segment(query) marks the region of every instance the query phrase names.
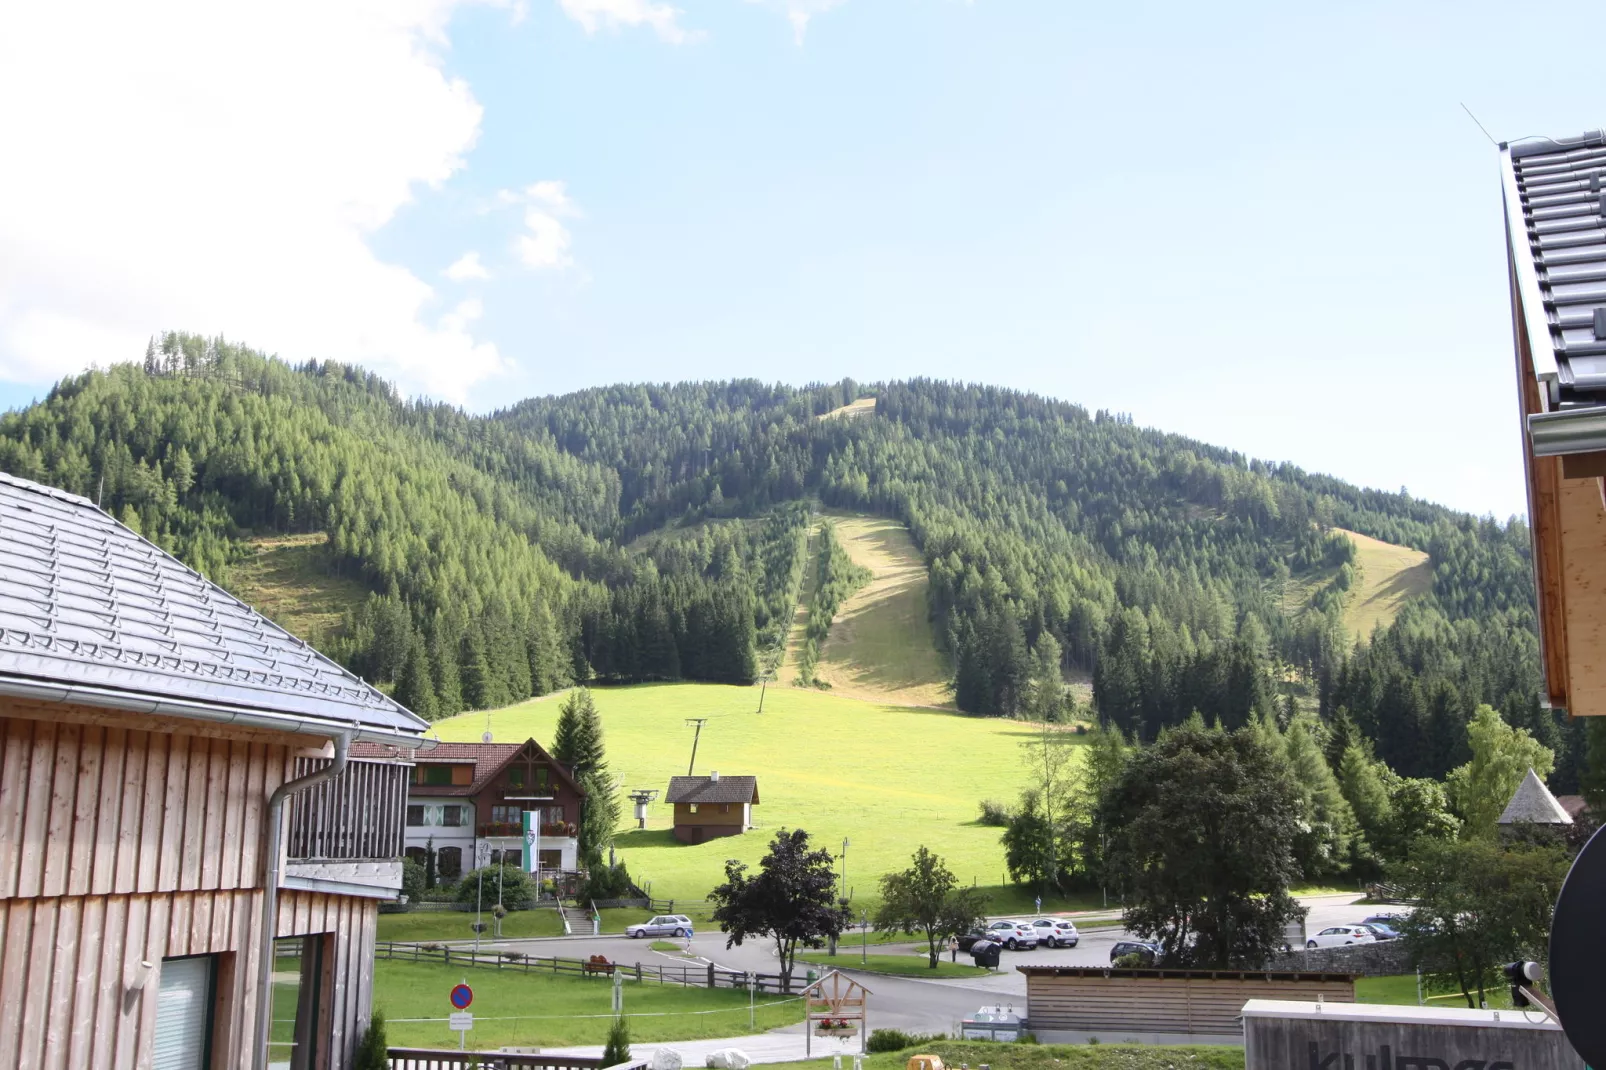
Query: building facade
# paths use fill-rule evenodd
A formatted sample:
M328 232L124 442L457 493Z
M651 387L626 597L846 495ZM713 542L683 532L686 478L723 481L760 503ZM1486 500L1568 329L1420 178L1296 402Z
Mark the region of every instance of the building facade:
M752 809L760 802L755 776L722 777L717 771L707 776L676 776L671 779L665 800L673 806L673 834L680 842L693 844L716 838L741 834L753 827Z
M585 793L565 767L554 760L533 738L521 743L439 743L432 751L415 755L407 792L404 820L405 855L424 865L433 850L437 874L442 880L453 880L472 869L499 862L530 869L527 851L533 847L542 874L578 872L577 832ZM523 811L538 813L538 843L528 844L522 830ZM394 753L394 748L359 743L354 753L380 759Z
M423 722L76 496L0 474L0 1067L217 1068L287 1066L295 1070L342 1070L369 1020L377 904L400 886L400 825L410 767L404 756L423 743ZM357 762L349 754L355 739L389 742L396 756Z

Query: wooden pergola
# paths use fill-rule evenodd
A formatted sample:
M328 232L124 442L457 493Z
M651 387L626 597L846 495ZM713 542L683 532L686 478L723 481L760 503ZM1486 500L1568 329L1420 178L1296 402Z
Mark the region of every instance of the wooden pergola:
M871 991L859 983L837 971L832 971L802 990L806 1008L805 1031L805 1055L812 1055L812 1037L816 1028L823 1022L854 1022L861 1041L861 1052L867 1051L867 1004Z

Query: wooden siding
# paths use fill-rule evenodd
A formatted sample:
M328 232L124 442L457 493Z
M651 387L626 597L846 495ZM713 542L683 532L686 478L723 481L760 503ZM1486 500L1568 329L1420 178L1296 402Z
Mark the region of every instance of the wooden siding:
M1286 974L1215 976L1157 971L1090 971L1058 974L1033 972L1027 974L1027 1016L1033 1032L1066 1031L1097 1034L1136 1033L1235 1035L1240 1032L1238 1017L1248 999L1323 999L1330 1002L1354 1002L1354 981L1348 976L1301 975L1298 981Z
M1556 519L1559 524L1561 586L1566 591L1562 602L1563 632L1562 648L1566 658L1566 710L1576 716L1606 716L1606 636L1606 510L1602 506L1600 481L1595 479L1575 480L1561 479L1558 486Z
M141 731L123 727L52 720L0 717L0 898L235 889L258 884L267 796L284 780L292 748L286 745Z
M0 900L0 1065L17 1070L90 1070L149 1066L159 977L154 973L136 996L126 996L141 961L202 954L219 954L218 993L214 1023L214 1066L243 1066L253 1034L262 893L247 891L55 897ZM345 1053L366 1026L372 991L377 905L359 898L282 891L278 931L281 936L327 934L322 1016L328 1030L325 1054L340 1052L342 1059L327 1058L320 1064L328 1070L343 1068Z

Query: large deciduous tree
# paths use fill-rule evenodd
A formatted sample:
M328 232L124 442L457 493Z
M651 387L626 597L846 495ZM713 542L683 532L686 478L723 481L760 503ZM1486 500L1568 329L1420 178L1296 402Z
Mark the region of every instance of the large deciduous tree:
M709 896L717 905L712 917L727 935L727 947L741 945L746 939L767 937L773 939L782 975L789 978L798 946L813 948L823 947L827 939L839 937L852 919L846 904L836 902L836 876L829 851L810 848L808 832L778 830L755 874L749 874L746 864L733 860L726 862L726 881L713 889Z
M1303 803L1280 758L1251 728L1232 732L1206 728L1198 718L1164 733L1154 745L1134 755L1101 806L1101 818L1109 830L1108 867L1113 884L1126 894L1125 925L1135 933L1159 943L1163 961L1170 964L1206 967L1259 967L1281 942L1285 923L1300 913L1287 888L1298 873L1293 842Z
M985 912L986 898L978 889L962 887L940 857L922 845L912 857L912 864L907 870L883 875L880 880L883 901L873 921L878 931L900 931L908 934L923 933L927 939L930 968L937 968L942 945L948 938L969 930L981 920Z
M1492 707L1480 704L1466 730L1473 757L1469 762L1450 771L1446 779L1447 790L1452 803L1463 819L1463 836L1493 836L1498 819L1529 769L1533 768L1542 779L1547 778L1554 768L1554 754L1525 730L1508 725Z

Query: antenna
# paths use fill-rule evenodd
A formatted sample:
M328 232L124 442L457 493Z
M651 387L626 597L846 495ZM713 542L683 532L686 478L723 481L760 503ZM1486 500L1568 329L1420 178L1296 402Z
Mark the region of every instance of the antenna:
M696 731L691 756L691 760L688 767L688 776L692 776L695 763L695 757L702 726L707 723L708 718L686 718L685 725L694 727Z
M1489 133L1485 127L1471 111L1463 101L1459 104L1489 141L1498 148L1499 144Z
M490 710L486 709L486 726L482 736L482 742L488 744L493 742L493 734L491 728Z

